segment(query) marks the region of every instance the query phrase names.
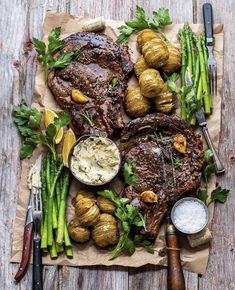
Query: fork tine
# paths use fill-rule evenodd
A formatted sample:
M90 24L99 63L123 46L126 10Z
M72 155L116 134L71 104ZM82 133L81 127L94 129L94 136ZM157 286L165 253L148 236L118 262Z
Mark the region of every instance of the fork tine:
M42 211L42 202L41 193L39 189L38 193L39 205L39 210Z
M213 91L212 80L212 72L210 64L209 67L209 71L208 69L209 73L209 80L210 94L213 95Z
M215 95L217 95L217 66L215 66Z

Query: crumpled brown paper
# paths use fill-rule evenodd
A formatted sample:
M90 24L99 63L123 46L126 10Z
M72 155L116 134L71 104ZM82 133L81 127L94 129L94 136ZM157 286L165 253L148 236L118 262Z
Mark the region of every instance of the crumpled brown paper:
M102 265L117 265L139 267L146 264L163 265L167 265L167 258L165 254L165 226L162 225L155 243L155 254L147 253L143 248L137 248L135 253L131 257L122 255L111 261L108 261L109 251L96 248L91 242L82 245L74 244L74 255L73 259L68 259L65 255L61 255L55 260L51 260L49 254L43 257L43 264L54 265L83 266ZM12 262L21 262L23 233L26 211L28 205L29 195L29 191L27 187L27 177L30 167L34 162L39 153L42 149L38 148L31 159L22 161L22 168L18 201L12 248ZM222 76L223 60L223 29L222 25L215 25L215 56L217 60L218 70L218 95L213 99L214 105L213 114L208 121L208 125L214 144L218 147L220 129L221 107ZM64 13L48 12L44 24L44 41L46 41L48 34L55 26L62 26L62 38L74 33L80 31L83 23L89 19L85 17L74 16ZM184 268L190 271L200 273L205 273L208 261L209 251L209 244L195 249L190 248L185 237L181 236L181 257ZM41 110L45 107L55 110L60 110L48 88L44 83L42 67L39 65L37 70L35 92L33 101L33 105ZM123 22L108 20L106 28L104 32L115 40L117 36L117 29ZM68 200L68 221L75 214L71 204L71 200L78 190L79 184L74 181L71 188ZM177 38L177 33L182 24L176 24L168 27L165 31L170 40L174 43L178 45ZM136 35L133 35L129 44L132 60L135 61L139 54L136 48ZM111 185L111 189L119 192L122 186L117 178ZM203 26L199 24L193 24L192 27L194 31L198 33L202 31ZM213 214L213 204L210 207L210 221L212 220ZM129 83L129 87L137 81L133 76ZM215 186L215 177L210 183L210 190Z

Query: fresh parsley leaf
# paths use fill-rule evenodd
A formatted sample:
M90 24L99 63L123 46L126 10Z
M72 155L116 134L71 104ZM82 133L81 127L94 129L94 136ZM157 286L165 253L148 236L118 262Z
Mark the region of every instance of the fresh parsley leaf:
M134 241L133 239L135 245L138 246L143 246L146 250L148 252L152 254L154 254L154 244L151 242L145 239L142 235L138 234L137 233L134 237Z
M208 193L207 189L199 189L197 193L197 198L201 200L202 201L207 205Z
M204 177L207 184L212 174L215 173L215 168L214 164L210 164L206 165L203 172L204 173Z
M159 31L159 29L172 23L171 19L169 15L169 10L165 8L161 8L157 11L153 11L153 18L149 20L146 16L144 9L139 6L136 6L136 12L135 17L133 20L125 21L125 25L120 26L118 29L120 33L117 39L117 43L128 43L130 37L132 33L135 33L147 28L151 28L156 30Z
M48 42L49 40L48 48L48 52L52 53L53 52L60 48L64 45L64 40L60 40L59 38L61 33L61 27L57 27L53 29L48 36Z
M111 90L115 90L118 86L119 84L120 86L120 82L121 83L119 78L116 77L112 79L110 83L110 86Z
M223 189L219 186L211 192L211 198L213 201L217 201L221 203L225 203L227 199L229 191L228 189Z
M46 50L46 44L42 41L36 38L33 38L33 43L36 50L38 54L42 56L43 55L45 54Z
M24 142L20 150L20 159L23 159L31 157L34 150L36 148L37 144L30 143Z
M213 153L212 153L211 149L208 149L204 151L204 162L207 164L211 163L211 158L213 157Z
M56 124L51 123L53 124L49 124L46 130L46 133L48 140L54 142L54 140L58 131L55 125Z
M69 125L70 121L71 121L69 112L66 109L65 111L61 111L58 115L58 117L54 119L54 125L59 128L58 129L66 126Z
M113 191L109 190L102 190L104 191L99 191L98 194L99 195L104 197L110 200L115 203L115 204L118 208L121 204L122 197L120 200L118 197ZM117 211L119 210L117 207Z
M128 238L124 240L126 241L125 242L123 246L123 247L130 256L133 255L134 251L135 253L135 245L133 241L129 238Z
M81 50L79 49L74 52L65 52L61 54L60 55L55 61L50 64L50 68L62 68L69 64L76 56L78 56Z
M13 112L13 119L15 123L19 126L26 125L23 127L27 127L31 129L39 129L40 127L41 118L41 114L38 110L34 108L30 108L24 103L14 107Z
M139 179L137 174L133 171L134 161L130 160L128 160L124 165L123 170L124 180L125 184L132 185L134 185L138 180Z
M167 80L167 85L171 92L178 94L179 93L179 89L175 82L172 80Z
M18 126L18 128L20 132L20 133L23 137L27 137L31 135L32 133L32 128L31 130L28 126L22 125L23 126Z

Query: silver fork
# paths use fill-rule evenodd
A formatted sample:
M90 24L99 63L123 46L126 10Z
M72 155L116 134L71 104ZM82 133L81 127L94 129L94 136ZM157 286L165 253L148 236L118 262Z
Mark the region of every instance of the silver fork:
M203 6L203 11L204 23L206 39L206 44L208 52L208 64L209 82L211 94L214 96L217 94L217 66L216 61L213 54L214 43L213 30L213 16L212 5L209 3L205 3Z
M32 189L33 193L33 216L34 228L33 249L33 290L42 290L43 288L42 271L42 264L41 245L41 236L40 232L43 213L42 210L42 206L41 191L39 187L34 187L33 185ZM37 174L40 174L40 170L39 173Z

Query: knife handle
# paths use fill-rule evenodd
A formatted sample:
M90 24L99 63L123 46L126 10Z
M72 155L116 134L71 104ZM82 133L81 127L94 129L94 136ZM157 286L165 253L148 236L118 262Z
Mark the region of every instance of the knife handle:
M18 271L15 276L15 281L18 282L22 279L25 274L29 264L31 252L32 239L33 231L33 222L27 224L24 229L23 244L22 256L21 263L20 263Z
M203 5L203 11L204 25L205 29L206 41L207 45L213 45L214 40L213 37L213 18L212 5L210 3L206 3L204 4Z
M166 233L166 243L167 247L168 263L167 287L168 290L185 290L185 282L181 263L180 254L180 250L177 233L175 228L173 224L167 224Z
M209 133L208 128L205 126L203 126L202 129L203 134L205 138L206 142L208 146L211 150L213 154L213 156L212 156L215 167L216 173L219 174L226 172L222 162L219 157L216 151L210 136Z
M41 243L41 238L38 237L34 239L33 244L33 290L42 290L43 288L42 269L42 262L41 247L40 249Z

